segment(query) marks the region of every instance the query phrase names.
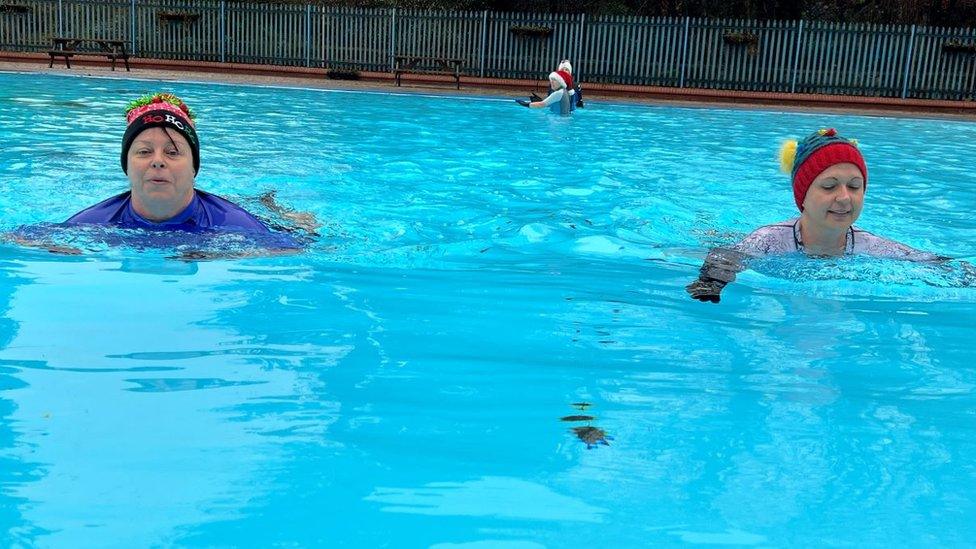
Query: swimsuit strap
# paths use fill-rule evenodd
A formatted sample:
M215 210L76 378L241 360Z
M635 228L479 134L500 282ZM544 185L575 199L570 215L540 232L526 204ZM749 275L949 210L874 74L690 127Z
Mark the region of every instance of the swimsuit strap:
M793 233L794 243L796 251L804 251L804 245L803 247L802 237L799 226L800 218L798 218L793 224ZM854 233L853 226L848 228L845 240L845 255L852 255L854 252Z

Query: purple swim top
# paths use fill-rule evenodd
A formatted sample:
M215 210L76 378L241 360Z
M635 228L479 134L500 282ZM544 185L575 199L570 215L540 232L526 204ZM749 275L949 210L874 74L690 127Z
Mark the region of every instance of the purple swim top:
M65 224L84 224L107 225L130 229L200 231L214 229L253 233L269 233L270 231L263 223L242 208L231 202L218 196L199 190L195 190L193 199L185 209L171 219L161 222L153 222L139 215L132 206L130 190L89 207L75 214L67 220Z

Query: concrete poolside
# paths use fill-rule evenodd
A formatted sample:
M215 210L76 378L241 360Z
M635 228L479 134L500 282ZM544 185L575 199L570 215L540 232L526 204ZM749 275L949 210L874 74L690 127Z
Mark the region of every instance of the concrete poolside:
M418 77L404 76L404 86L394 87L392 73L361 72L359 81L328 79L325 70L299 67L144 59L130 59L131 73L121 69L111 70L108 62L95 59L74 59L70 70L63 63L48 69L48 56L40 54L0 52L0 71L25 72L171 81L190 81L289 86L313 88L452 95L494 96L514 98L525 97L532 91L542 94L546 88L545 74L536 80L492 79L462 76L461 90L456 90L452 79L433 76ZM587 100L642 104L772 109L802 112L845 112L853 114L976 120L976 101L957 101L759 92L596 84L582 83Z

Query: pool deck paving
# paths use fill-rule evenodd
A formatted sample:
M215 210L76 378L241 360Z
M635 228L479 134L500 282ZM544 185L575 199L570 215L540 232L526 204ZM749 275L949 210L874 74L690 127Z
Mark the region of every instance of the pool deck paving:
M325 69L280 66L142 59L129 59L133 71L118 70L112 71L108 62L82 59L73 60L70 70L63 64L48 68L48 57L40 54L0 52L0 71L174 81L215 82L257 85L426 94L523 98L533 91L542 95L546 90L545 74L538 80L491 79L463 76L460 91L454 88L453 79L447 77L405 75L403 87L395 87L392 73L359 72L360 80L329 79ZM847 114L976 120L976 101L923 100L849 96L800 94L597 84L583 83L584 97L589 101L699 107L716 107Z

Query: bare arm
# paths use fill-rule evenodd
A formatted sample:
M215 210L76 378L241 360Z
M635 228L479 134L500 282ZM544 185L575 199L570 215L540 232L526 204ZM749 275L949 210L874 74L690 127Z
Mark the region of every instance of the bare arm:
M265 207L285 220L293 224L293 227L280 227L286 231L295 229L299 229L312 236L319 236L317 229L322 226L311 212L300 212L290 208L280 205L276 200L276 191L271 190L265 193L260 196L259 200Z
M302 248L265 248L265 249L234 251L225 252L221 251L197 250L184 251L178 255L167 258L186 262L197 261L208 261L238 259L262 257L272 257L293 255L303 252Z
M544 99L540 101L534 101L527 105L531 108L544 108L549 106L556 102L560 101L564 93L566 93L564 89L560 89L554 91L550 94Z
M67 246L59 245L44 241L31 239L24 236L13 233L4 233L0 235L0 240L21 246L42 249L54 254L73 255L80 255L84 252L78 248Z

